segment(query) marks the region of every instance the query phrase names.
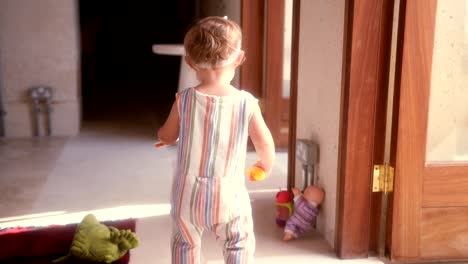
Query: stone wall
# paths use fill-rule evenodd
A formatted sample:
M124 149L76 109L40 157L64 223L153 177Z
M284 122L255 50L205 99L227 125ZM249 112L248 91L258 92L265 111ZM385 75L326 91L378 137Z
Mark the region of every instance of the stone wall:
M318 218L317 227L331 246L334 247L335 237L337 182L338 148L342 66L345 0L302 0L301 4L300 27L299 60L297 128L297 137L310 139L319 144L319 162L316 170L317 184L325 189L326 195L321 213ZM296 183L302 186L302 171L297 161L296 174Z
M0 0L0 77L3 100L7 114L5 118L6 138L27 137L33 136L33 117L27 91L31 86L44 85L51 86L54 90L52 121L52 134L58 136L75 135L79 132L80 124L80 96L79 91L80 73L78 8L76 0Z

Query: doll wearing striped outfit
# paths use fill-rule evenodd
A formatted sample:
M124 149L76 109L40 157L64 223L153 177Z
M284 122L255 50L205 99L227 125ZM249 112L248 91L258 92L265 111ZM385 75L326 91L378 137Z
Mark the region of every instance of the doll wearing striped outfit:
M287 220L286 225L284 229L284 235L283 240L288 241L294 239L312 229L313 225L313 221L317 217L318 211L317 207L323 202L325 194L322 188L312 185L310 185L304 189L302 194L298 188L291 188L294 195L294 212L292 216Z
M248 136L252 139L259 159L254 166L260 167L269 175L274 161L274 145L272 137L262 117L257 100L248 92L239 90L230 85L236 69L244 60L244 54L241 48L241 29L234 21L219 17L207 17L194 24L187 33L184 40L184 45L186 52L185 60L195 71L200 84L179 92L167 120L158 132L159 139L166 144L172 144L178 140L178 162L171 195L171 214L173 221L173 235L171 243L172 263L181 263L185 264L200 263L201 236L204 230L212 231L222 246L225 263L252 263L255 246L250 201L244 182L245 178L245 164Z

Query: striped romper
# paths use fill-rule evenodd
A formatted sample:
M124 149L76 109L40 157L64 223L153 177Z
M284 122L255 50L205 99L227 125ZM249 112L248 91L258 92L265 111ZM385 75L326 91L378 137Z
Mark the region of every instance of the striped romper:
M188 88L178 94L178 107L180 119L180 124L177 167L171 197L171 211L174 227L171 244L172 258L172 263L200 263L201 236L204 229L212 231L222 246L225 263L252 263L255 246L250 200L244 183L245 173L245 164L249 121L254 111L258 106L258 101L248 92L240 91L239 96L214 96L201 93L192 88Z

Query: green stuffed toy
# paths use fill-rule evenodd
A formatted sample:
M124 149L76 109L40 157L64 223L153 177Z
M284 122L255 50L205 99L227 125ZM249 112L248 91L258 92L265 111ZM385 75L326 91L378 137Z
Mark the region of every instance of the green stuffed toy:
M139 243L138 239L135 234L129 230L120 230L114 227L105 225L100 223L93 214L88 214L78 226L68 255L53 261L55 263L62 261L71 256L90 261L110 263L117 260L126 254L128 250L137 247Z

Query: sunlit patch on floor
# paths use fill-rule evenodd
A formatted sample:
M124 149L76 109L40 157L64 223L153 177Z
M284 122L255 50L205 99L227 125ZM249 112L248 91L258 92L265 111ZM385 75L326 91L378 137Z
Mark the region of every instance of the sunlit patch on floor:
M147 205L128 205L102 209L86 211L74 212L56 211L58 212L48 212L30 215L18 216L0 219L0 229L4 228L25 227L37 227L53 225L62 225L78 223L88 214L94 214L99 221L106 221L119 220L133 218L132 219L168 215L170 212L170 204L149 204Z
M23 215L19 216L9 217L0 218L0 223L7 222L11 222L29 219L33 219L37 218L54 216L59 215L66 213L66 211L53 211L55 212L51 212L32 214Z

